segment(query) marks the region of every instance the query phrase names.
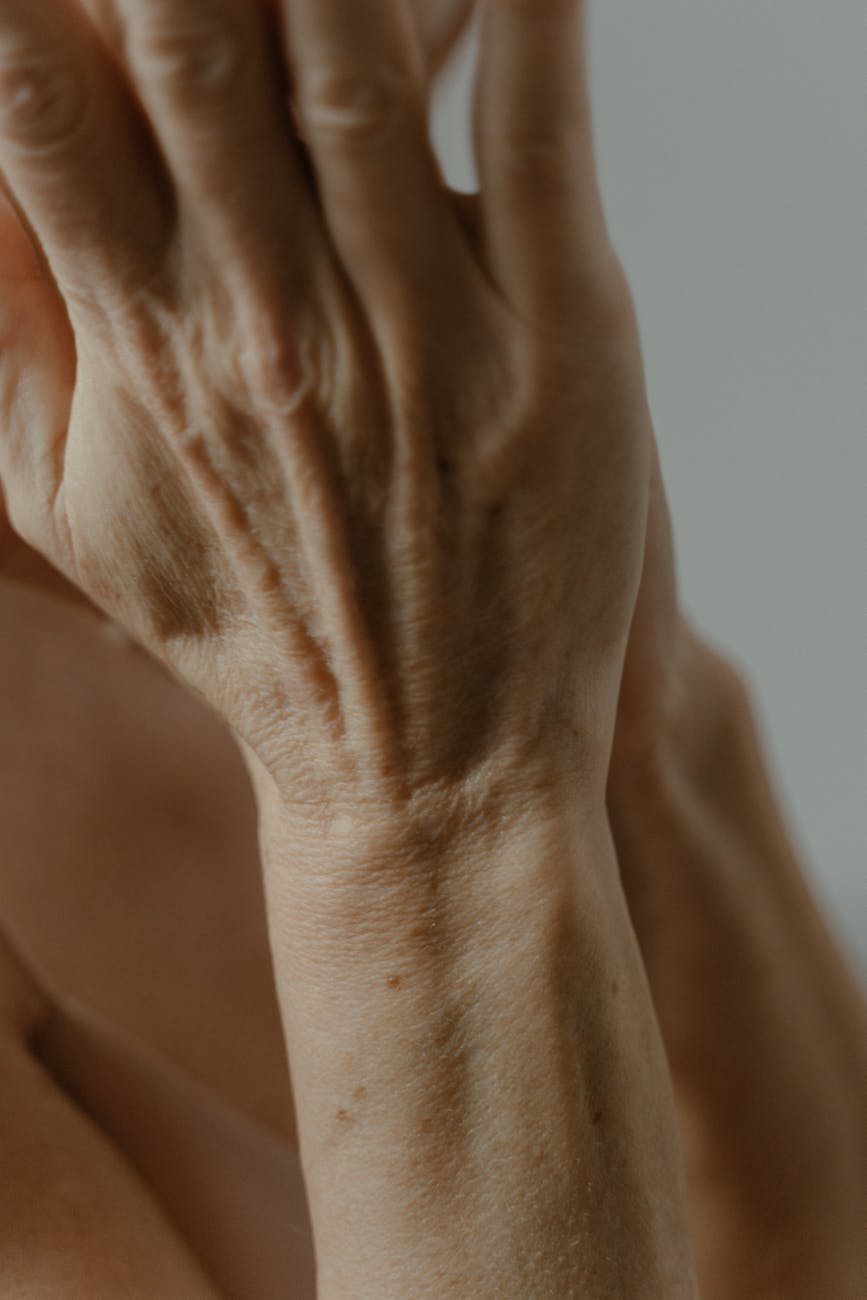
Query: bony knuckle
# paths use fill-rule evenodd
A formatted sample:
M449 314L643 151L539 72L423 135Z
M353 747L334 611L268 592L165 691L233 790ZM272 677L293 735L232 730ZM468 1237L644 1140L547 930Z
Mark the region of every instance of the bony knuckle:
M86 71L75 64L60 46L47 45L15 50L0 48L0 121L5 139L30 151L51 152L61 149L80 136L86 125L91 100Z
M222 97L230 87L237 83L243 63L244 44L236 25L225 17L192 20L179 8L167 10L165 17L151 21L139 36L138 61L143 72L175 95L188 97L206 95Z
M305 413L319 405L330 369L329 346L326 334L311 319L304 323L297 319L290 330L273 321L262 322L242 353L242 366L249 389L254 396L256 408L263 416L292 421L302 418Z
M598 337L622 337L626 331L633 331L637 328L635 316L635 303L626 273L614 249L607 242L590 264L582 277L577 277L576 295L585 305L585 313L592 318Z
M304 126L316 134L359 141L380 139L391 134L412 111L413 99L412 87L406 73L384 68L365 71L341 71L322 69L308 73L300 88L299 109Z

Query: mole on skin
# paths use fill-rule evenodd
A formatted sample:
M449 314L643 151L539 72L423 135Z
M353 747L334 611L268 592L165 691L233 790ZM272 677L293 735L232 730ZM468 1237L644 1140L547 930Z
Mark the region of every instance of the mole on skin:
M341 1107L337 1110L335 1118L342 1124L350 1124L354 1122L354 1116L343 1107ZM353 1096L356 1101L362 1101L366 1099L367 1095L367 1089L363 1086L359 1085L354 1091Z

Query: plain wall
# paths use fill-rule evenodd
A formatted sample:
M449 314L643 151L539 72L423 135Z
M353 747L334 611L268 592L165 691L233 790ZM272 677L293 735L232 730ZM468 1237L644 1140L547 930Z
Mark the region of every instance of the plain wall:
M652 406L672 505L685 603L701 627L745 668L764 717L766 739L788 815L817 892L862 973L867 977L867 4L861 0L601 0L591 7L591 62L600 164L611 227L639 306ZM472 66L472 41L449 71L433 124L449 180L460 188L475 189L467 126Z

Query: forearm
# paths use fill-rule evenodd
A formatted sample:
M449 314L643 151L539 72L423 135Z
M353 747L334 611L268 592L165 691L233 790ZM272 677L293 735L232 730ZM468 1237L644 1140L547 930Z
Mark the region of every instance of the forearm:
M302 1153L312 1211L323 1300L401 1297L648 1297L694 1296L669 1087L639 961L616 884L613 854L604 817L567 817L556 807L522 820L481 816L460 835L436 834L417 824L378 842L352 827L342 845L335 840L313 849L286 830L279 805L264 809L263 833L272 938L296 1094Z
M680 714L655 747L613 772L608 803L623 876L659 1008L681 1107L689 1125L691 1181L702 1189L702 1206L716 1206L720 1218L736 1219L743 1239L744 1270L768 1267L768 1275L744 1276L739 1292L721 1289L713 1294L774 1295L784 1282L786 1296L861 1295L867 1266L862 1219L867 1198L867 1036L863 1003L810 897L770 789L749 700L736 675L711 653L694 643L688 688ZM698 1238L715 1239L713 1224L703 1223Z

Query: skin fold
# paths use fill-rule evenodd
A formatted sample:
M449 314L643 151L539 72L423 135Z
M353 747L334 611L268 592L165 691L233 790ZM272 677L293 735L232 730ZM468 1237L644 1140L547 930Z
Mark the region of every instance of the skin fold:
M577 451L601 484L614 465L632 482L631 513L643 521L640 536L632 536L610 498L598 512L573 499L563 505L571 527L574 512L583 520L575 546L556 530L533 541L564 558L584 605L565 598L557 671L573 704L566 711L567 741L554 746L555 762L534 737L563 723L531 689L539 660L501 655L502 608L490 607L491 628L482 615L470 641L448 644L478 598L472 584L445 597L429 575L424 588L396 588L391 597L397 609L414 608L423 638L409 619L399 639L380 605L381 569L356 573L355 582L364 595L365 636L337 565L339 530L325 536L273 534L263 569L261 553L249 555L234 505L228 510L217 489L228 479L252 492L259 470L243 457L250 412L265 410L285 433L286 409L302 448L294 464L311 481L311 499L324 507L326 519L340 521L321 484L329 481L317 459L306 459L308 428L319 429L321 399L299 407L296 381L284 392L253 387L243 355L240 376L216 345L225 324L217 289L197 282L195 307L204 322L188 340L170 332L179 309L162 286L143 316L129 321L112 293L117 273L129 293L128 272L105 269L107 299L94 311L80 302L80 290L68 289L73 336L66 310L10 208L3 214L3 297L8 320L13 300L17 360L4 348L5 401L39 395L38 408L7 411L7 422L47 432L61 424L88 468L80 507L32 521L40 511L33 484L50 483L49 460L17 465L21 529L50 556L49 566L8 528L3 535L4 590L16 626L28 630L34 646L66 640L78 714L65 687L45 698L43 685L58 672L46 662L40 675L32 667L33 697L17 706L22 729L35 716L30 766L16 773L20 790L39 788L37 776L48 743L63 715L71 748L89 758L85 776L70 799L76 832L69 839L68 861L54 855L54 874L34 892L32 867L43 853L32 819L6 820L9 857L20 867L4 876L4 907L56 982L68 982L172 1059L293 1141L294 1127L280 1096L287 1090L278 1006L265 942L265 910L256 874L254 807L246 778L227 729L176 683L180 675L225 716L240 739L257 794L278 987L290 1055L295 1041L300 1061L309 1180L320 1187L319 1239L323 1257L334 1261L327 1285L333 1294L357 1294L358 1258L330 1240L327 1218L336 1204L335 1187L371 1185L371 1151L406 1145L416 1110L388 1125L374 1117L372 1139L338 1142L334 1159L334 1115L351 1116L353 1107L333 1104L328 1116L319 1114L323 1073L339 1082L361 1006L366 1033L391 1023L393 1001L371 986L337 1008L315 972L323 965L344 975L347 984L381 968L390 995L391 965L409 963L414 993L409 1018L397 1034L399 1050L379 1061L383 1082L408 1062L426 1058L431 1023L440 1042L449 1042L426 990L446 972L448 986L482 988L480 1007L494 1008L470 949L461 949L461 936L479 924L460 883L470 861L483 876L502 882L502 861L531 860L564 880L562 868L548 863L568 862L568 875L624 972L605 986L625 989L626 1012L619 1013L620 1055L626 1044L652 1041L652 1023L631 949L631 929L619 912L616 865L612 872L604 818L606 793L619 861L679 1099L691 1190L691 1212L706 1295L857 1296L863 1279L863 1251L858 1252L857 1207L864 1195L863 1123L857 1111L865 1077L861 1004L815 917L779 832L770 800L727 800L712 757L722 746L748 789L760 770L746 709L723 666L687 630L678 615L663 493L657 470L648 471L649 421L636 387L636 341L620 278L595 211L581 213L584 259L574 273L577 306L563 338L534 323L527 374L531 401L522 393L516 430L527 424L568 430L565 449L546 444L564 476ZM100 939L85 970L71 941L63 953L63 925L49 942L42 923L47 899L66 889L74 913L87 859L96 898L119 862L134 862L156 885L149 907L165 928L160 950L170 955L166 990L201 988L200 1000L226 979L227 948L218 926L221 906L208 915L197 904L196 881L209 870L215 900L233 899L233 915L245 918L239 929L237 1011L224 1006L192 1051L172 996L148 1006L148 983L107 994L105 975L125 946L123 908L100 923ZM356 367L377 353L406 368L399 374L400 418L390 416L398 448L405 420L450 429L458 414L419 409L416 392L425 392L415 351L396 344L419 328L404 294L411 282L413 300L431 291L406 264L404 284L375 281L367 258L352 291L376 304L362 331L342 299L346 286L326 275L328 301L341 303L346 349L355 348ZM757 1028L743 1047L739 1039L709 1078L694 1065L722 1038L723 1010L718 1021L707 1016L707 1001L691 1005L681 988L718 987L713 970L696 985L696 957L681 936L711 932L732 954L735 969L754 970L756 962L782 965L793 976L755 1013ZM202 518L186 522L183 538L171 536L182 498L164 489L174 462L149 444L162 445L152 430L181 432L181 408L220 428L226 467L203 461L201 445L192 444L195 479L210 528L225 529L220 564L207 563ZM478 246L486 248L488 274L498 266L515 266L521 318L534 322L552 294L561 320L560 286L553 288L544 268L524 264L509 226L493 231L479 208L470 209ZM337 445L354 478L375 496L377 466L364 458L395 453L375 448L383 411L383 394L354 389L342 412L329 411L327 424L364 435ZM490 359L493 383L472 409L491 445L477 447L486 468L484 492L494 480L505 500L526 464L519 433L504 456L501 415L490 394L502 385L501 360L494 348ZM778 1075L805 1085L793 1088L791 1123L769 1132L763 1159L738 1160L739 1133L754 1135L756 1122L745 1099L753 1099L753 1081ZM819 1108L840 1118L826 1125L800 1178L799 1211L774 1210L774 1187L757 1182L757 1169L791 1159L792 1143L804 1145L802 1115ZM123 756L126 796L101 865L90 851L91 811L110 770L110 754ZM442 923L461 959L446 964L426 927L430 897L405 879L424 878L431 857L431 821L445 821L449 833L435 839ZM146 512L123 523L118 513L94 511L93 469L104 501L130 499L117 483L148 483L154 516ZM453 437L438 462L443 509L462 502L461 487L474 482ZM532 152L519 166L513 157L499 174L494 166L494 193L505 203L516 183L545 181L546 152ZM815 1252L806 1259L786 1243L793 1224L815 1220L815 1201L802 1189L823 1186L822 1218L838 1227L812 1234ZM89 378L81 379L88 339L112 340L104 322L122 321L111 356L125 376L119 392L93 351ZM585 1008L598 1004L601 977L571 987L567 1006L579 1007L599 1060L611 1052ZM416 1222L397 1214L384 1223L369 1223L369 1241L401 1241L419 1259ZM200 268L205 246L234 250L244 211L229 209L225 223L195 235L205 242L189 264ZM789 1039L767 1045L761 1025L790 1019L780 1011L794 999L804 1008L803 1024ZM494 1101L506 1113L547 1089L551 1081L510 1081ZM520 566L533 497L517 506L513 538L503 533L510 567ZM333 202L340 210L371 200L335 160ZM639 1288L641 1268L662 1266L651 1243L635 1247L633 1280L619 1279L619 1294L659 1294ZM310 1051L312 1021L334 1015L334 1041L341 1046L333 1060ZM363 515L370 499L343 504L358 538L376 537L377 513ZM755 873L764 871L780 887L768 889L763 902L773 942L751 919L755 911ZM247 305L267 314L275 304L257 279L255 266L245 264ZM108 402L120 437L92 446L93 417ZM410 475L397 517L419 529L420 488ZM492 833L488 806L534 809L510 823L508 838ZM391 861L387 875L377 874L386 909L358 876L358 864ZM532 589L540 571L530 566L511 598L534 621ZM334 233L344 265L357 266L356 230L338 223ZM243 1036L248 1070L227 1072L221 1043ZM579 541L606 555L605 583L580 564ZM373 781L357 806L358 753L376 755ZM259 578L265 600L240 616L237 593ZM591 903L586 866L588 858L602 863L602 904ZM690 892L687 908L677 884L700 862L706 888ZM322 127L324 158L339 150L342 133L329 118ZM599 641L572 647L570 627L587 626L588 609ZM370 223L382 222L381 236L400 240L389 215L372 202ZM777 1239L769 1273L765 1231L756 1231L757 1204ZM734 978L724 992L738 1005L750 997L749 979ZM571 392L569 378L578 359L594 383L586 390ZM437 368L423 382L434 391L453 362L437 352ZM262 533L276 502L252 493ZM384 919L371 927L369 943L357 919L375 904ZM735 874L735 887L726 886L726 927L719 926L719 881ZM478 514L463 537L466 557L478 553ZM315 881L298 880L297 862L332 884L327 898ZM336 608L322 608L322 574L339 593ZM615 1114L641 1151L641 1136L614 1099ZM276 335L249 362L260 379ZM446 628L439 661L429 658L432 629ZM449 1150L444 1135L433 1129L433 1165ZM276 562L291 608L273 600ZM15 366L33 367L30 387L12 382ZM105 614L122 622L136 639L118 640ZM433 1080L434 1096L455 1087L455 1074ZM421 539L397 532L410 562ZM275 683L273 647L290 646ZM474 323L474 357L492 322ZM689 1267L676 1262L669 1285L683 1286ZM177 572L181 549L204 566ZM172 908L179 874L190 903ZM372 682L389 680L391 699L377 699ZM138 827L155 824L153 843L141 846ZM610 1065L605 1097L615 1096L618 1068ZM323 661L310 643L322 637L333 652ZM142 744L143 716L162 719ZM297 566L297 547L324 568ZM536 371L538 348L559 360ZM564 786L566 812L546 791ZM193 615L177 584L191 582ZM409 787L394 784L397 754ZM249 674L238 692L228 668ZM373 651L382 655L377 672L364 668ZM158 868L169 859L177 864L175 880ZM557 1038L554 1021L543 1043L546 1053ZM439 1187L435 1183L423 1191L436 1208ZM347 853L343 824L352 828L353 853ZM431 298L432 329L440 311L438 294ZM413 1175L405 1174L407 1196L418 1194ZM567 849L551 827L568 826ZM86 395L69 406L70 383ZM465 799L470 792L483 809L474 815ZM493 116L503 105L493 93L487 111ZM561 1132L572 1127L564 1098ZM295 924L299 915L313 916L316 926ZM219 380L210 373L211 358L219 358ZM612 584L608 570L621 566L622 577ZM27 674L20 652L15 680ZM422 929L424 942L413 946L412 932ZM627 634L630 636L622 680L620 670ZM220 177L199 177L196 183L214 185ZM517 702L518 722L503 702ZM479 683L499 685L485 697ZM463 680L454 665L471 664ZM483 1042L478 1025L463 1026ZM9 799L10 809L21 809L20 797ZM28 483L26 510L19 483ZM576 1135L578 1149L586 1149L586 1136ZM731 1087L720 1088L719 1076L731 1078ZM426 1260L434 1275L442 1260ZM176 849L183 824L183 856ZM542 931L550 924L545 913L539 916ZM300 272L280 264L280 275ZM466 1212L480 1213L471 1197ZM55 253L55 267L63 263L62 249Z
M603 799L619 677L641 567L650 431L632 303L606 233L593 171L586 86L573 75L584 37L581 7L490 7L485 18L477 120L483 189L474 241L440 178L426 138L424 68L414 30L399 5L281 4L282 69L258 9L118 5L121 42L107 46L73 7L6 5L0 25L0 158L11 189L39 241L70 319L65 350L39 330L37 275L23 278L21 313L4 335L9 406L0 453L7 509L13 529L219 713L241 744L256 795L269 936L282 1026L289 1055L321 1297L404 1295L696 1294L671 1089L641 963L619 885ZM528 179L551 193L543 211L528 201Z

